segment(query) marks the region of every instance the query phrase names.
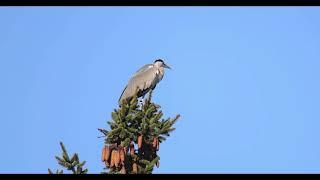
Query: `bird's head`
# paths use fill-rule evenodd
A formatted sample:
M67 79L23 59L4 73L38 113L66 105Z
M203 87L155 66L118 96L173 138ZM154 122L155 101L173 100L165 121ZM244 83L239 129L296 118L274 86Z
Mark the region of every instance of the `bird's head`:
M154 65L158 66L156 67L161 67L171 69L168 65L166 65L162 59L157 59L156 61L155 59Z

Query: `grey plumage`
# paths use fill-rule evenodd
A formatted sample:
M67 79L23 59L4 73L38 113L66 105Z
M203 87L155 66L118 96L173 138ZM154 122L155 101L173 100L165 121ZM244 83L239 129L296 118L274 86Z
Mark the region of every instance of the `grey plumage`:
M170 70L170 67L165 64L163 60L159 59L152 64L147 64L142 67L132 76L127 85L124 89L119 99L119 105L125 99L129 99L133 97L137 91L137 93L138 97L142 97L146 94L151 90L153 90L156 86L162 79L164 75L164 68L169 68Z

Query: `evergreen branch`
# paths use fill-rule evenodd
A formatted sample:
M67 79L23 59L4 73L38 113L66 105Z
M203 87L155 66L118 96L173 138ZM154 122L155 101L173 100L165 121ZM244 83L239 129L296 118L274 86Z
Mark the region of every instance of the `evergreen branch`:
M86 161L84 161L81 163L79 162L79 158L77 153L74 154L71 159L70 159L67 151L63 143L61 142L60 141L60 145L63 152L62 153L62 157L56 156L55 157L59 164L63 167L70 171L72 171L73 174L86 174L88 170L86 169L83 170L82 166L83 167ZM63 174L63 170L59 171L58 169L56 172L56 174ZM48 170L49 174L53 174L53 173L49 168Z

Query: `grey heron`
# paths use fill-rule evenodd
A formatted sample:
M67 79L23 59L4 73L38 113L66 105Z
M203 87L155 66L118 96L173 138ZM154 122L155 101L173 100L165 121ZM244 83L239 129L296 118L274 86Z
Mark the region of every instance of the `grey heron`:
M119 105L121 105L121 104L124 99L127 100L131 99L137 92L138 99L139 97L143 97L150 91L155 89L156 85L161 81L164 75L164 68L172 69L167 65L166 65L162 59L156 59L153 64L147 64L142 67L137 71L133 75L124 89L118 101Z

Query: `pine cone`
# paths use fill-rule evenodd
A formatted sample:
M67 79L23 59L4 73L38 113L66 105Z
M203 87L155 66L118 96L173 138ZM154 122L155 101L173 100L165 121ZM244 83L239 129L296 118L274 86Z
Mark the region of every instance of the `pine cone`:
M126 171L124 166L123 165L120 171L120 174L126 174Z
M120 155L119 150L115 150L115 155L114 162L116 167L119 167L120 161Z
M111 154L111 158L110 162L111 160L110 164L110 168L114 167L115 163L115 152L116 151L112 150Z
M158 139L157 137L156 143L157 143L156 149L158 152L160 144Z
M159 159L156 163L157 169L158 167L159 169L160 163Z
M133 163L133 168L132 172L135 174L139 173L138 172L137 164L135 163Z
M103 158L105 159L102 161L109 161L110 155L110 148L107 146L104 147L104 153L103 151L104 157Z
M123 148L124 150L124 154L127 154L129 148L127 146Z
M123 163L125 159L125 157L124 148L120 148L119 152L120 158L120 162Z
M130 147L130 154L133 155L134 155L135 151L134 153L135 149L134 151L134 146L133 142L131 142Z
M153 143L152 144L153 148L156 148L157 146L157 138L155 136L153 139Z
M140 149L142 145L143 137L143 135L140 135L138 138L138 148Z
M101 159L103 163L105 160L105 154L106 150L105 152L106 146L104 146L102 150L102 154Z

